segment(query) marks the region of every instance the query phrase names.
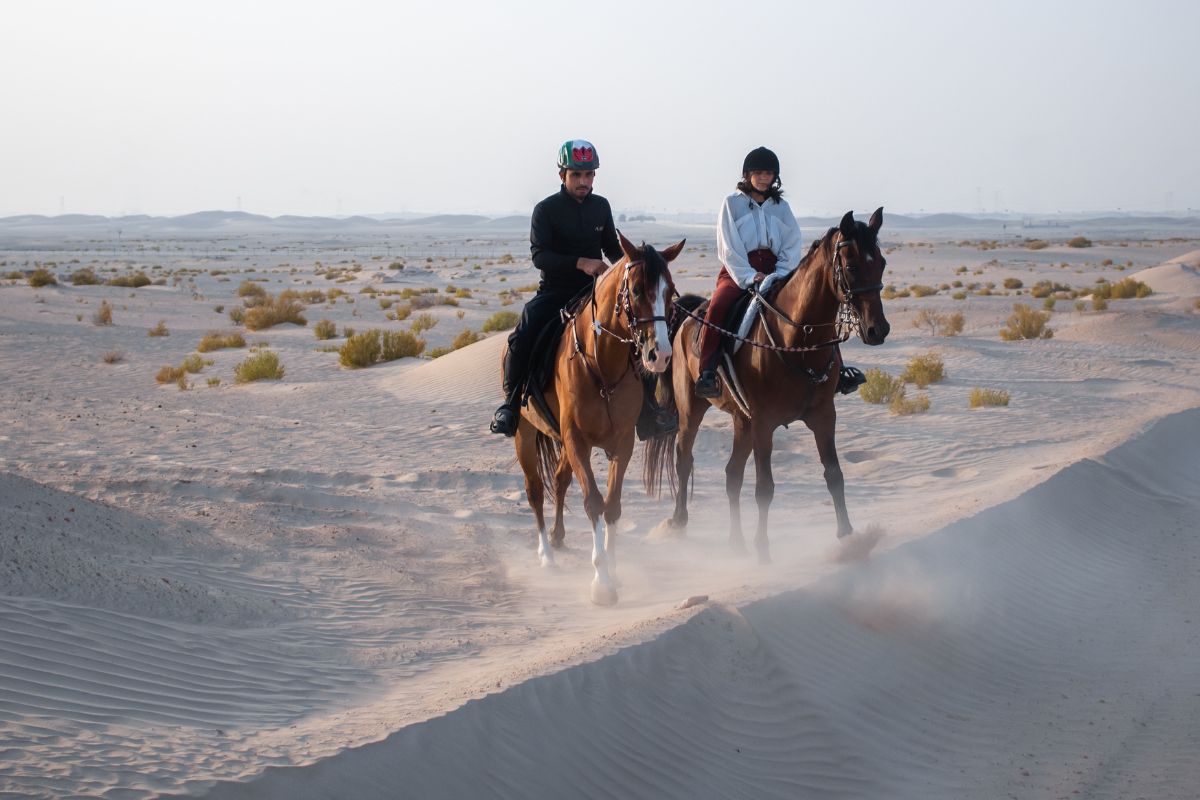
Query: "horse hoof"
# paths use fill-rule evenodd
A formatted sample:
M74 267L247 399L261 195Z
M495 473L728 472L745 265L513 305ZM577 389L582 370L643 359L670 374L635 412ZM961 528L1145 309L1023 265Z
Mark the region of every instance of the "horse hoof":
M686 534L686 523L681 525L677 524L672 518L666 518L652 528L647 534L648 539L684 538Z
M740 538L733 538L731 537L729 541L729 549L733 554L741 556L746 555L748 551L744 540Z
M610 584L603 583L598 580L594 579L591 585L591 603L602 606L611 606L617 603L618 597L617 593L614 587Z
M839 540L849 536L854 533L854 529L851 527L844 529L839 529L836 535Z
M540 567L545 570L554 570L556 566L554 559L551 553L547 552L539 555Z

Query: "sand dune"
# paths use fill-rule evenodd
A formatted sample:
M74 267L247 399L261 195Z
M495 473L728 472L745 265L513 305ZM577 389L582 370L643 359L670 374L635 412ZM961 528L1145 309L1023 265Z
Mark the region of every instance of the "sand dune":
M1200 545L1193 514L1200 500L1200 411L1176 414L1098 460L1084 460L1017 498L804 589L742 606L709 608L650 643L519 686L307 768L270 770L250 783L213 787L208 797L459 797L861 797L926 798L990 797L1187 798L1200 781L1200 593L1194 585Z
M540 796L923 797L999 796L1172 797L1196 777L1186 756L1196 734L1179 715L1192 713L1194 595L1181 575L1196 568L1189 538L1170 535L1197 507L1193 489L1166 479L1195 472L1194 415L1169 416L1200 407L1200 338L1186 266L1170 262L1195 243L1103 244L1084 252L894 244L888 274L897 284L1052 279L1083 286L1139 273L1159 282L1150 298L1113 301L1108 312L1054 310L1054 339L1003 343L996 333L1021 295L899 298L886 304L894 333L885 347L845 346L848 362L898 374L912 356L935 350L945 359L946 379L930 388L931 412L903 419L853 397L838 399L838 437L851 517L861 532L841 547L810 435L799 425L776 435L771 569L728 555L724 473L730 421L712 414L698 436L693 521L685 540L649 538L667 503L628 488L620 537L621 604L601 611L588 603L588 539L575 488L569 496L567 547L554 574L540 570L511 443L483 433L498 396L499 333L435 360L408 359L350 372L304 327L289 324L246 336L278 352L288 371L282 381L232 386L232 369L247 350L214 351L189 392L154 384L154 372L190 353L205 330L227 325L238 282L252 276L273 291L324 285L314 259L342 265L346 298L308 308L311 320L397 329L362 288L471 289L458 306L432 306L431 348L481 324L531 278L528 264L484 262L511 244L426 231L386 247L423 253L405 269L385 270L381 243L301 244L262 240L183 241L117 253L83 241L31 244L8 258L97 264L96 270L141 268L166 280L146 289L0 282L0 642L0 795L146 797L172 793L257 794L355 796ZM711 286L711 234L695 229L676 267L683 291ZM963 335L939 339L911 323L922 309L965 312ZM977 385L1010 391L1011 406L972 410L966 400ZM88 318L102 298L114 306L115 325L94 327ZM709 606L675 608L691 595L708 595ZM145 335L162 318L171 336Z

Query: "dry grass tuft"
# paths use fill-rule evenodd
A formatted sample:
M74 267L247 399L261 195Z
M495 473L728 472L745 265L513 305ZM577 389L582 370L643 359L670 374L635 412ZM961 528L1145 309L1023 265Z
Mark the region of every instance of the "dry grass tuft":
M247 307L257 305L268 298L268 294L265 288L261 285L255 282L248 280L244 280L239 286L236 292L237 296L244 298L244 302Z
M105 351L102 357L103 362L107 364L114 364L124 362L124 355L121 351L115 350Z
M1096 285L1092 292L1093 298L1108 299L1125 299L1136 298L1141 299L1154 293L1148 285L1131 277L1127 277L1115 283L1102 282Z
M273 299L269 297L266 301L245 311L243 322L246 328L253 331L264 330L279 324L290 323L303 326L307 325L307 321L303 314L303 305L295 299L281 297Z
M913 327L929 327L932 335L950 337L962 332L965 322L965 318L962 312L955 312L948 314L941 314L929 309L923 309L914 317Z
M391 361L401 358L418 356L424 351L426 344L425 340L417 337L412 333L405 331L382 331L381 336L381 344L380 361Z
M1013 312L1007 319L1006 327L1000 330L1000 337L1006 341L1041 339L1047 339L1052 338L1053 332L1046 324L1051 316L1049 312L1036 310L1027 305L1018 303L1013 305Z
M915 356L911 359L900 377L903 382L914 383L921 389L933 383L941 382L944 378L944 362L938 353L927 353L927 354Z
M27 280L29 285L34 288L39 288L50 285L57 285L58 281L54 273L44 267L39 266L28 276Z
M234 371L236 383L244 383L267 379L281 379L284 375L284 369L279 360L278 354L269 350L260 350L251 355L247 359L235 366Z
M353 369L369 367L378 361L381 352L380 331L375 328L362 333L350 334L339 350L339 361L343 366Z
M170 336L169 331L165 323L165 320L160 320L155 326L148 330L148 336L153 337L161 337Z
M888 403L898 393L902 394L904 390L903 381L893 377L885 371L878 369L869 369L865 372L866 382L859 387L859 394L864 402L875 404Z
M904 392L902 391L893 397L889 406L891 412L896 415L904 416L924 413L930 408L931 402L929 396L922 393L911 399L906 398Z
M1044 249L1050 245L1047 241L1039 239L1034 239L1027 242L1025 246L1031 250L1037 250Z
M457 350L480 341L483 337L468 328L466 328L457 335L451 343L451 347L455 350Z
M196 349L201 353L228 348L240 348L247 345L244 336L239 332L222 333L214 331L210 331L203 336Z
M158 372L155 377L156 382L162 384L173 383L177 382L180 378L186 375L186 371L181 367L177 367L169 365L164 365Z
M969 402L971 408L1002 406L1009 406L1010 396L1008 392L1003 390L987 389L979 387L975 387L971 392Z
M1083 236L1076 236L1067 242L1067 247L1078 248L1087 248L1092 246L1092 241Z
M484 332L501 331L513 329L519 320L519 314L511 311L497 311L483 323L482 329Z
M422 313L415 316L411 323L411 330L415 333L419 333L431 329L436 326L437 320L432 314L426 313Z
M152 280L141 271L132 274L113 277L107 281L107 285L126 288L140 288L151 284Z
M72 285L97 285L101 282L92 269L88 268L84 268L75 271L71 274L70 278Z
M112 306L106 301L102 301L100 307L93 315L92 320L95 325L105 326L113 324L112 315Z
M326 319L322 319L315 324L313 329L316 340L328 340L336 337L336 324L330 320Z

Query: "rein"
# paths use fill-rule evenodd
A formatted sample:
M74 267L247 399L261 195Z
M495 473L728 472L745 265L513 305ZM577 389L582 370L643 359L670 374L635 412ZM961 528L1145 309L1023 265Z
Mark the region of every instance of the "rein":
M589 358L580 340L577 326L578 312L570 314L563 312L563 319L571 323L574 351L570 358L580 355L587 370L599 386L601 397L608 403L615 389L641 358L642 343L635 333L637 326L669 321L666 316L637 317L633 307L629 283L629 276L632 266L645 263L629 261L624 267L621 284L613 309L614 315L625 323L631 335L627 338L600 323L596 299L600 276L593 276L593 287L590 299L596 353L591 358L595 365L589 362ZM625 369L615 383L608 384L599 370L599 340L602 334L607 334L619 343L631 347Z

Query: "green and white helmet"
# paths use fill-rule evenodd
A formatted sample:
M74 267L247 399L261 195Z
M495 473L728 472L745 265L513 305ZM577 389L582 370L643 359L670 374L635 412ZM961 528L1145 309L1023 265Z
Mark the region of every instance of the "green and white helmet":
M593 170L598 169L599 165L598 153L592 144L585 140L577 139L564 142L559 149L558 160L558 168L568 170Z

